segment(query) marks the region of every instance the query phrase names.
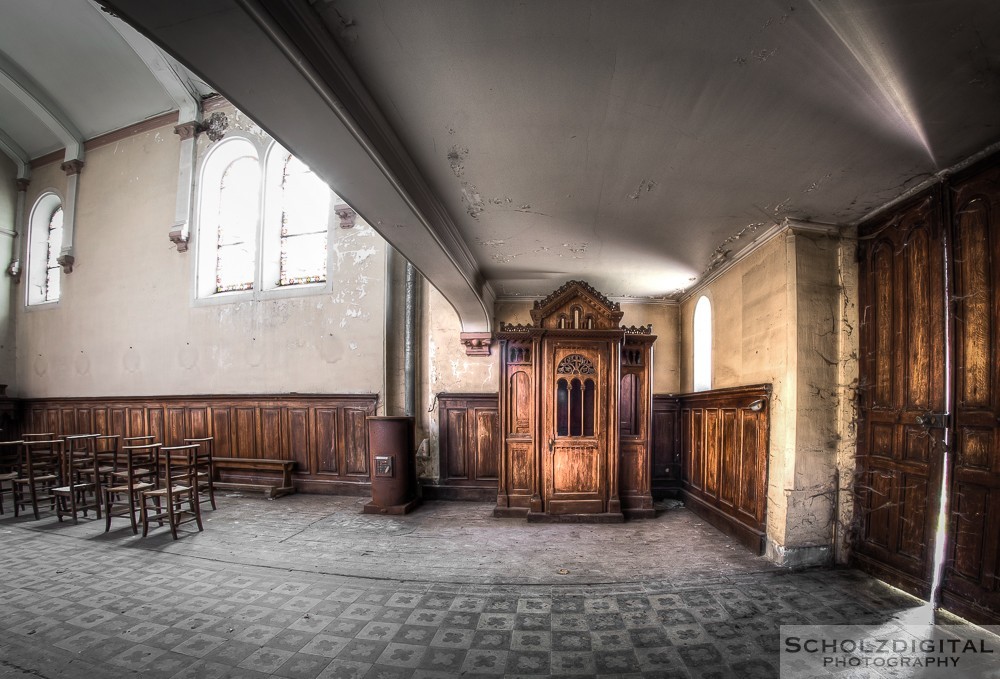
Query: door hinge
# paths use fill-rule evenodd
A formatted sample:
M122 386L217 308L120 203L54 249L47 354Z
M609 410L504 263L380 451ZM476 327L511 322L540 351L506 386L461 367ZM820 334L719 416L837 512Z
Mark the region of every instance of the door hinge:
M945 428L947 424L948 413L934 413L928 412L921 415L918 415L915 420L917 424L926 428Z

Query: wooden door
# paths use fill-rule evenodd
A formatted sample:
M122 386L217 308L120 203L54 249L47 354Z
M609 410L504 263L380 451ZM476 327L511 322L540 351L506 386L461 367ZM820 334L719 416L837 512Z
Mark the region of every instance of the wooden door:
M607 452L609 420L607 404L618 401L609 388L611 363L609 342L553 339L545 341L548 346L543 385L544 440L547 444L543 452L543 511L550 514L594 514L607 512Z
M859 523L854 555L857 563L895 585L919 595L928 596L933 572L934 541L940 492L945 422L939 415L945 410L945 313L944 250L938 193L934 193L861 231L861 396L861 425L858 448L857 515Z
M954 363L954 430L949 502L948 542L942 585L944 607L981 622L1000 623L1000 438L997 421L1000 416L1000 200L1000 168L995 167L959 185L952 194L952 295Z

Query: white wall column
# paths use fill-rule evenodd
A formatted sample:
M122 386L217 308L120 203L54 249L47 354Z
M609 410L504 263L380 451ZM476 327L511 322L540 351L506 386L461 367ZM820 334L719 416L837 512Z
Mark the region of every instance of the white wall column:
M79 177L84 165L83 160L70 160L62 163L61 168L67 175L66 192L63 208L64 217L62 246L57 261L63 269L64 273L68 274L72 272L75 259L74 239L75 235L76 207L79 189Z

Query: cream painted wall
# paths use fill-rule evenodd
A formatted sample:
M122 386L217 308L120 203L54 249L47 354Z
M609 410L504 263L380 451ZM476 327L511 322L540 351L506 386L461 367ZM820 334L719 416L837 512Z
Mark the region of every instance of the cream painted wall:
M460 341L461 327L457 313L439 292L425 281L422 287L421 322L421 393L418 400L429 405L421 414L427 442L418 457L418 472L421 477L436 479L440 474L437 395L443 393L497 393L499 388L499 361L495 352L490 356L468 356Z
M64 276L59 304L42 308L25 308L23 284L17 294L17 395L24 397L271 393L296 392L345 393L382 392L383 371L385 242L366 225L332 230L330 246L336 268L331 293L267 299L247 298L230 303L206 304L194 300L195 237L190 251L179 254L167 236L173 220L180 143L169 125L89 151L81 174L76 231L76 264L72 273ZM58 163L37 169L28 194L28 206L49 187L61 192L66 183Z
M711 300L713 316L713 388L772 383L767 525L769 558L788 565L825 561L832 557L836 529L851 513L838 485L853 474L853 383L857 374L856 302L856 267L850 254L852 242L792 228L784 230L684 302L681 309L681 361L683 390L692 389L693 315L696 303L703 294Z
M17 197L16 181L17 167L4 156L0 155L0 270L6 270L11 261L16 233L19 227L15 222ZM15 319L13 311L14 297L14 288L10 276L0 272L0 384L8 384L8 393L16 393L15 354Z
M789 422L794 413L793 385L788 385L789 327L793 320L788 274L790 265L794 262L794 250L782 235L772 239L681 304L681 385L684 392L692 391L693 320L694 308L702 295L710 300L712 312L712 389L766 383L772 384L768 490L767 531L769 539L784 543L787 504L784 491L789 473ZM794 443L790 458L794 462Z

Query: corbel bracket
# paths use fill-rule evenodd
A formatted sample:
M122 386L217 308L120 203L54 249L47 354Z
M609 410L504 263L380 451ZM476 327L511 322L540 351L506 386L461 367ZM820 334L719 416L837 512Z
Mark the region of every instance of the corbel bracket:
M493 338L492 333L486 332L464 332L460 334L460 340L466 349L466 355L471 356L491 356L491 345Z

